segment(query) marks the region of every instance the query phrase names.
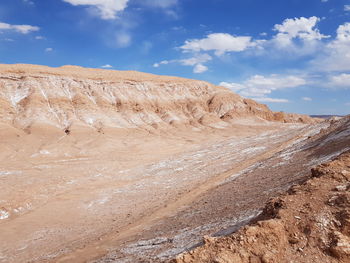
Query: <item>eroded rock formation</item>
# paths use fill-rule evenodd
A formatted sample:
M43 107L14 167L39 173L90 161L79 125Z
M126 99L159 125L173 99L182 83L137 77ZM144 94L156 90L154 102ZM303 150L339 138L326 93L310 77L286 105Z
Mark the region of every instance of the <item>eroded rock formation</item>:
M266 106L249 99L245 99L224 88L215 86L206 82L173 77L160 76L130 71L117 71L94 69L89 69L73 66L66 66L59 68L29 65L0 65L0 117L1 121L22 129L28 129L36 125L48 124L63 130L76 126L89 126L99 130L105 127L126 128L160 128L172 125L210 126L220 128L227 126L232 119L243 117L251 117L269 121L310 123L316 121L307 116L278 113L274 113Z

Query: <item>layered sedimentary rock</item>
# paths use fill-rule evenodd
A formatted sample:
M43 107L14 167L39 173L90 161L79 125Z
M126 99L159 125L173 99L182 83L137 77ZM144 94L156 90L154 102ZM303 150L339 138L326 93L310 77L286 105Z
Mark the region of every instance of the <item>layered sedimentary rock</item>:
M227 126L232 119L243 117L252 117L270 121L310 123L316 121L307 116L294 115L281 113L274 113L266 106L249 99L245 99L222 87L218 87L203 81L199 81L173 77L161 76L130 71L116 71L96 69L89 69L73 66L66 66L57 68L29 65L0 65L0 121L22 129L29 129L36 125L51 125L63 130L78 126L89 126L99 130L105 127L126 128L147 128L151 129L179 125L188 125L197 127L202 125L221 128Z

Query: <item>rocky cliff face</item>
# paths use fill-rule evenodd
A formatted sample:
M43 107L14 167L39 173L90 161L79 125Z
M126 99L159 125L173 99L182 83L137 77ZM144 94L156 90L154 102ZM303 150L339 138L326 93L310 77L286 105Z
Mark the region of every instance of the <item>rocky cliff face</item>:
M309 116L289 115L282 113L274 113L266 106L241 97L224 88L215 86L205 82L172 77L161 76L129 71L124 72L95 69L88 69L72 66L66 66L59 68L29 65L0 65L0 122L6 123L22 129L28 129L36 125L51 125L64 130L79 126L89 126L99 130L106 127L125 128L136 128L140 127L153 129L173 125L210 126L220 128L227 126L232 119L243 117L254 117L270 121L291 122L314 122Z

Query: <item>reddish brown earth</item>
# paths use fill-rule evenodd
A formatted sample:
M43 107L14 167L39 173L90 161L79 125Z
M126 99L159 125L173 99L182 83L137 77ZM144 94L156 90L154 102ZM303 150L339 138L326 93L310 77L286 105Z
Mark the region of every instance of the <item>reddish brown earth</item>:
M257 218L257 222L243 228L234 234L226 237L217 238L205 237L203 246L185 254L179 255L174 262L182 263L199 262L215 262L219 263L234 262L282 262L350 262L350 150L333 161L327 162L312 169L311 178L301 185L296 185L289 189L288 193L284 194L269 201L261 215Z

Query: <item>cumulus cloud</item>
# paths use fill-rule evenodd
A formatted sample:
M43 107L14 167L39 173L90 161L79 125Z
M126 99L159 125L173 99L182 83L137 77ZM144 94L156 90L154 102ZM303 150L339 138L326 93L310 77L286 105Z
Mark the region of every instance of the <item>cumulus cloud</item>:
M189 40L185 41L185 44L180 47L184 52L191 52L210 51L214 51L217 56L223 55L227 52L240 52L246 50L246 49L255 45L255 43L251 41L253 39L249 36L235 36L225 33L213 33L202 39L197 39Z
M344 5L344 11L348 12L349 10L350 12L350 5Z
M27 34L31 32L39 31L40 29L40 28L36 26L26 25L13 25L6 23L4 23L0 22L0 31L4 30L13 31L23 34Z
M273 29L278 32L274 38L275 43L280 47L287 47L293 44L292 39L299 39L305 42L309 41L313 41L320 40L325 38L329 38L329 36L321 34L319 30L315 27L320 20L320 18L314 16L309 18L302 17L298 18L284 20L282 24L276 24Z
M62 0L74 6L81 6L79 5L86 6L94 8L93 9L99 17L106 20L115 19L117 18L117 14L125 9L126 9L129 0Z
M252 97L256 100L262 102L287 102L287 99L273 99L266 96L274 91L289 88L295 88L306 84L306 81L302 78L295 76L286 76L272 75L267 77L260 75L255 75L250 78L246 80L242 83L234 83L222 82L218 85L225 87L246 97Z
M251 56L266 56L267 59L285 58L287 56L291 59L299 59L302 57L309 59L311 55L315 58L308 62L308 70L319 71L350 71L350 22L339 26L336 38L329 40L325 40L331 37L321 33L317 27L321 19L315 16L307 18L305 17L285 19L282 23L274 25L273 29L275 33L271 38L261 39L254 39L250 36L236 36L226 33L212 33L197 39L188 39L178 49L184 54L190 53L193 57L197 57L204 53L210 54L212 52L218 57L229 54L233 56L234 53L245 52ZM196 72L200 72L208 68L205 62L192 63L193 67L199 64L205 67L197 66ZM178 62L182 65L188 66L185 60L165 60L171 63ZM155 63L156 68L165 63ZM262 36L266 36L265 32Z
M286 19L280 24L276 24L273 29L277 32L271 39L254 39L250 36L235 36L228 33L212 33L202 38L196 39L189 39L185 41L183 45L178 48L183 52L181 53L188 53L197 54L212 52L218 57L230 53L246 52L251 51L250 54L261 55L268 55L277 56L282 53L275 52L276 48L284 50L283 56L285 56L285 52L298 57L318 52L324 45L321 40L330 37L320 33L316 26L320 19L320 18L314 16L309 18L302 17L298 18ZM267 36L267 33L261 33L261 36ZM200 64L208 69L202 61ZM204 70L204 67L197 66L197 69L200 68ZM162 64L156 63L155 66L159 66ZM197 72L202 70L196 70Z
M53 50L53 48L49 47L45 49L45 52L52 52Z
M337 30L337 34L336 38L324 46L324 51L319 55L311 62L318 70L323 71L346 71L350 70L350 23L346 23L339 26Z

